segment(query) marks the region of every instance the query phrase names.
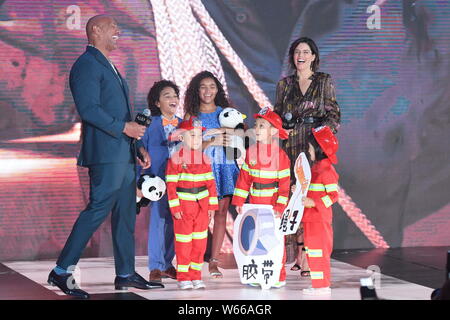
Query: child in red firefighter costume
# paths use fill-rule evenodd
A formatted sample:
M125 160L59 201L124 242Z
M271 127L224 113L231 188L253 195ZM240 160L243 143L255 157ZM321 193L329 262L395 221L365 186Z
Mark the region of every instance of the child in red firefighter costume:
M180 150L172 155L168 163L166 174L166 180L169 206L174 219L175 245L175 250L177 262L177 279L180 289L195 289L206 288L201 278L201 273L207 242L207 236L209 220L214 211L218 209L218 200L215 182L210 163L202 151L202 131L205 130L197 118L191 117L190 119L181 123L178 131L173 134L172 139L179 137L183 144Z
M309 139L309 158L312 163L311 174L311 181L307 195L303 200L303 203L305 208L302 220L304 228L304 241L310 273L312 283L312 287L303 290L303 294L310 295L314 295L331 294L330 284L331 280L331 268L330 263L333 244L332 213L332 204L338 200L338 180L339 176L336 172L332 164L337 163L336 153L338 149L338 142L330 128L325 126L312 129L312 134Z
M279 115L274 112L269 108L264 108L259 113L254 115L256 119L255 128L256 139L257 143L249 147L246 156L245 162L241 169L235 189L232 202L236 207L239 214L242 212L242 206L249 195L249 203L254 204L267 204L272 205L276 216L280 218L286 206L287 206L290 188L290 161L285 151L281 149L278 143L278 136L282 139L288 139L288 134L282 127L282 121ZM279 280L274 286L280 288L286 284L286 273L285 269L286 253L284 249L282 265Z

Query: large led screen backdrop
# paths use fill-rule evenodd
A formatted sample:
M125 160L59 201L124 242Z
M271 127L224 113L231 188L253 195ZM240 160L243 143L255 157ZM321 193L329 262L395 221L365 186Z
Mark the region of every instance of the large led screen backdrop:
M337 89L337 99L342 111L342 123L338 136L340 143L338 171L340 175L340 201L334 207L334 248L359 248L450 245L450 55L450 2L435 0L239 0L214 0L86 1L64 0L15 1L5 0L0 4L0 260L55 258L62 247L80 210L86 205L88 190L86 170L76 166L80 128L79 121L68 86L68 76L71 65L84 50L87 43L84 30L87 21L93 14L108 13L115 17L121 30L120 48L113 52L112 59L129 84L134 112L145 109L148 90L155 81L165 77L176 81L183 93L191 77L200 70L209 69L220 78L234 104L249 117L248 124L253 125L251 115L263 105L274 104L276 82L293 71L288 69L286 57L289 44L299 36L309 36L319 44L321 59L320 71L331 73ZM85 252L86 256L111 255L110 228L107 222L94 236ZM146 255L148 211L138 217L136 232L137 254ZM229 251L234 210L230 208L228 235L223 249Z

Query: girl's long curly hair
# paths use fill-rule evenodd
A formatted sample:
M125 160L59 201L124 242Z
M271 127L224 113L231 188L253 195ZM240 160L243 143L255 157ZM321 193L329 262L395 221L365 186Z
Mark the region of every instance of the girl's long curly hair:
M186 92L184 102L184 109L185 113L191 116L198 116L199 111L200 107L200 98L199 94L200 82L205 79L210 78L214 80L216 84L218 91L214 100L216 105L225 108L231 106L231 105L226 95L222 85L218 79L209 71L202 71L193 77L188 86Z
M170 87L173 88L177 96L179 96L179 89L177 85L173 82L169 80L160 80L162 81L155 82L149 91L147 98L148 108L150 109L152 116L157 116L161 115L161 111L159 107L155 104L159 101L161 93L166 87Z

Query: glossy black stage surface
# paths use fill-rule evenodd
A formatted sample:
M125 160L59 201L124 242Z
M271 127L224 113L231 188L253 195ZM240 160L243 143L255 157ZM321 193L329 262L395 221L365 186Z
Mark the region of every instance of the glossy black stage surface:
M332 255L333 259L347 263L364 269L372 265L378 265L382 274L431 288L440 288L444 282L445 278L445 269L447 253L450 249L450 245L445 247L425 247L378 249L335 250ZM0 300L65 300L74 298L59 295L0 263ZM91 294L91 300L146 300L140 296L131 292L127 293L122 293L98 294Z

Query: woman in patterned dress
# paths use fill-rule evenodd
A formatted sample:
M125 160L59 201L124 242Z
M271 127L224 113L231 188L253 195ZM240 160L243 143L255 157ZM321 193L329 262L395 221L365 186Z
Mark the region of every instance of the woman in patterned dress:
M224 238L226 229L226 218L232 196L239 172L239 168L234 160L227 160L223 146L230 145L230 138L225 129L220 127L218 118L221 111L230 105L222 85L216 77L210 72L206 71L202 71L192 78L186 91L184 107L185 109L185 119L189 119L192 115L198 117L202 122L202 126L207 129L204 135L203 149L211 160L212 168L216 183L219 202L219 210L215 212L212 242L211 257L209 261L209 271L211 276L215 278L220 278L223 276L218 267L219 260L218 259Z
M305 37L301 37L292 43L289 50L289 63L294 73L278 81L276 92L276 101L274 109L284 120L286 113L291 113L297 125L290 131L289 137L283 146L291 161L291 184L295 185L295 176L293 170L296 159L301 152L306 152L307 148L306 142L308 137L311 133L311 129L324 125L329 126L335 134L338 130L340 125L340 109L336 99L335 87L329 74L317 71L320 64L319 49L312 39ZM303 266L302 276L308 276L305 254L302 250L303 238L300 226L296 241L294 237L287 237L287 248L295 246L294 242L297 242L298 253L295 265L292 270L298 270Z

